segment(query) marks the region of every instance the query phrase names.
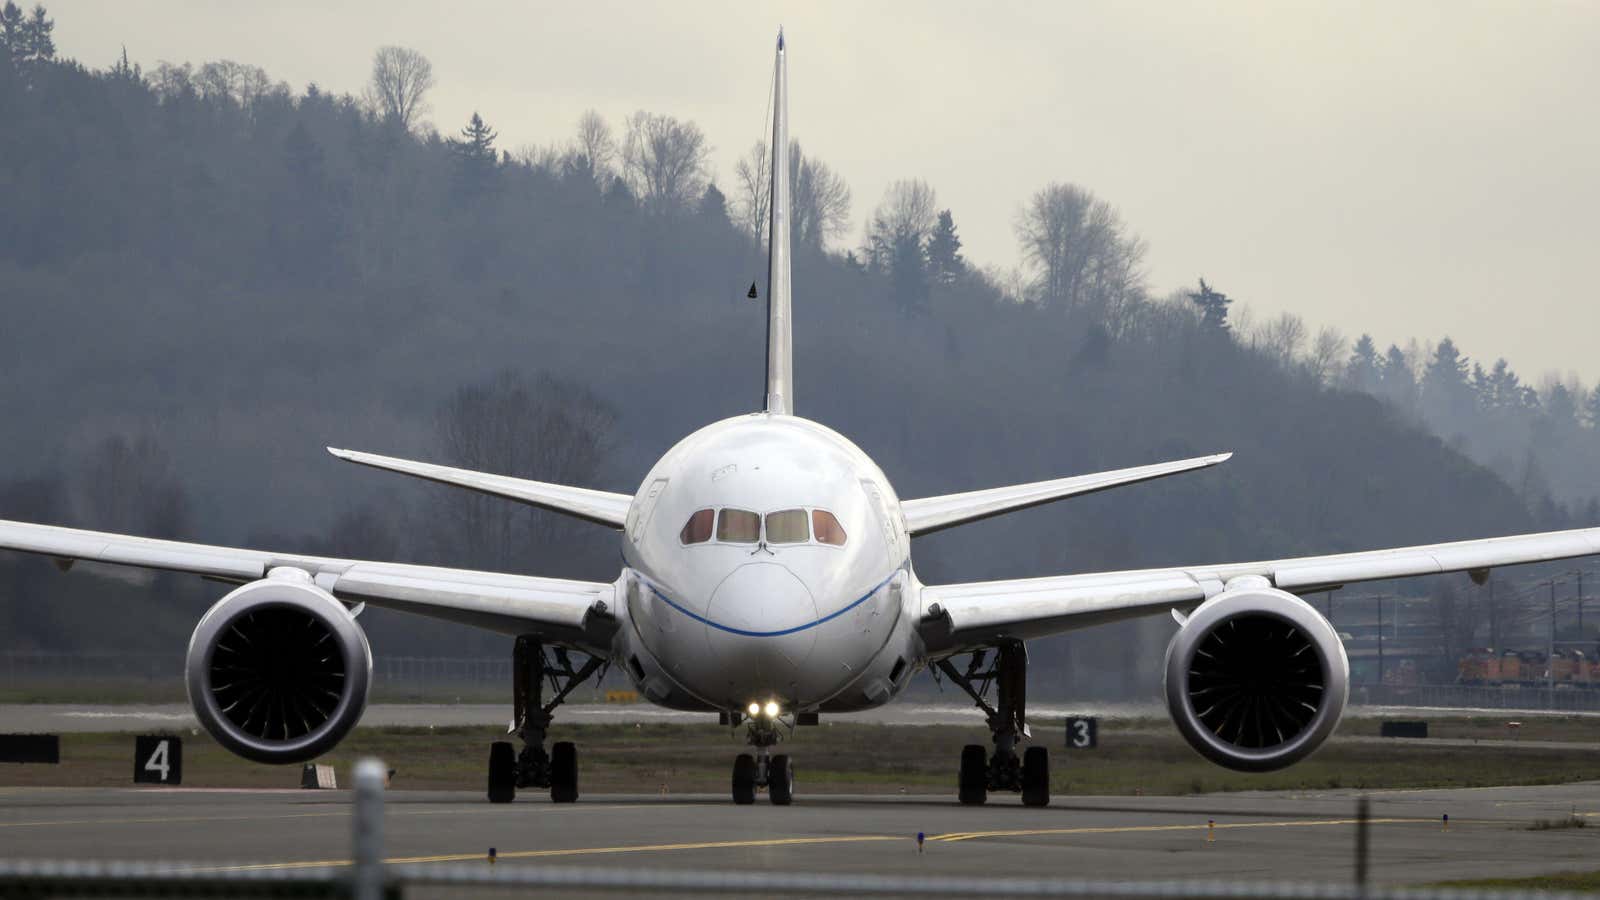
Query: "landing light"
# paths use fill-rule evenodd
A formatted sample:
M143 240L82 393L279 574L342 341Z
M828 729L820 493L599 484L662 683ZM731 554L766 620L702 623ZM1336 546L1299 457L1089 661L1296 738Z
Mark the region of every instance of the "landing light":
M779 705L774 701L768 701L763 709L767 718L776 718L780 711Z
M759 715L761 711L761 705L756 702L752 702L748 708L748 712L751 717L754 717Z

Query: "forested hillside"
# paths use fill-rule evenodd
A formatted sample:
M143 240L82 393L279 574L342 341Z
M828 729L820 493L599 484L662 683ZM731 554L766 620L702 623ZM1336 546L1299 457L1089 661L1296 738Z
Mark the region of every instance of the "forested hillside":
M420 57L393 48L380 52L364 97L287 86L243 63L88 66L55 57L48 14L6 7L0 65L0 414L7 453L0 474L0 516L177 537L612 580L618 560L612 532L336 462L321 448L336 445L629 492L659 453L700 424L757 408L762 390L764 303L745 298L751 281L764 282L760 164L742 166L740 184L715 184L705 136L664 109L616 122L550 123L545 146L499 147L490 109L446 138L415 117ZM1578 412L1600 406L1577 385L1542 397L1492 370L1478 379L1446 351L1350 349L1334 334L1311 342L1294 322L1240 323L1212 285L1157 296L1143 280L1135 229L1064 172L1040 172L1037 195L1018 199L1022 270L981 272L960 255L960 210L941 209L933 185L899 182L857 227L844 177L796 153L795 335L798 412L839 429L874 454L906 498L1231 450L1226 467L1029 511L918 541L916 562L925 580L960 580L1329 551L1478 536L1595 520L1585 462L1599 441ZM0 648L181 648L196 615L223 589L174 576L118 577L0 554ZM1165 619L1041 645L1034 658L1126 688L1158 677L1149 664L1171 627ZM376 652L500 653L501 638L369 613ZM1564 443L1560 456L1535 453L1534 428Z

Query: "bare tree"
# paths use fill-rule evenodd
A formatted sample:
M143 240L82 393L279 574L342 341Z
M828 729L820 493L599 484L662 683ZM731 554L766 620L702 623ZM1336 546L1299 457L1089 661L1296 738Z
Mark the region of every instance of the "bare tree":
M1340 367L1347 350L1348 343L1342 334L1332 327L1323 327L1317 334L1306 362L1307 371L1320 383L1329 384L1338 378Z
M765 244L768 225L768 207L770 200L770 155L765 141L758 141L735 165L736 186L733 207L734 221L760 244Z
M926 181L919 179L905 179L892 182L869 220L864 250L870 265L882 269L890 267L898 248L915 247L921 249L936 223L937 209L936 193Z
M843 236L848 231L852 192L843 178L822 161L805 155L798 141L791 141L789 158L791 184L792 228L796 241L802 245L820 249L826 246L829 240Z
M1271 355L1282 365L1286 367L1294 362L1306 337L1306 326L1300 317L1286 311L1261 329L1261 344L1264 350Z
M648 209L660 213L689 209L701 196L706 185L709 148L698 125L666 115L639 111L629 117L622 152L623 177L636 198Z
M227 60L204 63L195 77L194 84L200 95L209 99L232 100L247 114L252 112L257 102L273 90L274 86L265 70L259 67ZM279 85L278 89L287 94L287 85Z
M790 140L789 171L791 191L791 231L797 243L819 249L825 247L829 241L843 236L849 229L851 194L848 184L824 162L807 156L798 141ZM758 141L735 165L736 183L733 210L734 222L764 245L769 224L768 205L770 201L769 175L771 167L769 148L765 141Z
M82 474L74 481L71 505L74 519L94 529L132 533L163 538L179 538L187 525L189 509L188 498L170 455L154 437L147 435L131 438L118 434L103 439L90 450L82 464Z
M1042 304L1070 310L1084 308L1119 319L1124 307L1142 291L1142 264L1145 247L1140 239L1126 234L1126 228L1114 208L1077 185L1052 183L1034 194L1016 217L1015 226L1025 259L1036 276L1036 295Z
M582 386L543 373L531 378L507 370L484 382L462 386L442 405L435 423L440 455L451 464L474 470L576 485L592 481L610 448L615 412ZM528 565L531 553L561 539L565 522L553 514L539 513L500 498L453 490L440 493L429 520L437 544L467 564L502 568Z
M580 117L574 147L575 164L582 167L597 184L607 183L613 173L617 152L617 147L612 128L598 112L592 109L587 111Z
M426 96L435 83L431 62L417 50L392 45L382 47L375 53L369 83L363 97L374 114L409 131L420 124L420 117L427 111Z

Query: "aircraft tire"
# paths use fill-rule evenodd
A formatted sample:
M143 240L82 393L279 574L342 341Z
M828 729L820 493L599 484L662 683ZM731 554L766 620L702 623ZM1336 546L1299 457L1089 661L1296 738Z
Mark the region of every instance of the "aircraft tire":
M550 765L551 801L557 803L572 803L578 799L578 765L575 745L570 742L556 742L552 747Z
M792 803L795 772L790 757L784 753L772 757L769 767L769 799L774 806L786 806Z
M756 788L756 765L754 757L750 754L740 754L735 758L732 779L732 791L733 801L738 805L749 805L754 803Z
M981 805L985 803L987 791L987 754L983 745L972 744L964 746L962 751L959 774L959 801L964 805Z
M488 800L492 803L509 803L514 800L516 788L516 754L511 742L492 742L490 751L487 792Z
M1021 778L1022 784L1022 802L1026 807L1046 807L1050 800L1050 787L1048 749L1042 746L1027 747L1024 753Z

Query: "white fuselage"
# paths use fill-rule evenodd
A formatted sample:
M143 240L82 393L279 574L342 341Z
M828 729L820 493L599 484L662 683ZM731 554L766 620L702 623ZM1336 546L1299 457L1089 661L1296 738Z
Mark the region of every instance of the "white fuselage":
M716 422L684 438L658 461L641 484L623 530L622 618L612 654L652 702L678 708L738 711L753 703L776 701L785 712L858 710L888 702L921 663L910 603L917 595L909 561L909 542L896 497L883 472L853 442L817 423L793 416L758 413Z

